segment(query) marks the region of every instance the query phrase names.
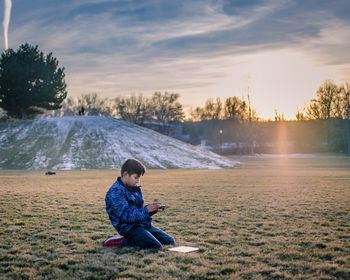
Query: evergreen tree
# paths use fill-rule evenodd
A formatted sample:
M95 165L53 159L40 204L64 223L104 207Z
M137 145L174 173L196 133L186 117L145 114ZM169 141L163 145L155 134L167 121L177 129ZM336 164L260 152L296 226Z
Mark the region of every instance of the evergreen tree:
M52 56L52 52L45 56L43 52L39 51L38 46L32 46L28 44L24 44L16 51L9 49L2 53L0 60L0 107L7 111L8 116L25 119L29 117L34 117L36 114L43 113L45 109L52 110L60 108L61 104L67 95L64 70L64 68L58 67L58 60Z

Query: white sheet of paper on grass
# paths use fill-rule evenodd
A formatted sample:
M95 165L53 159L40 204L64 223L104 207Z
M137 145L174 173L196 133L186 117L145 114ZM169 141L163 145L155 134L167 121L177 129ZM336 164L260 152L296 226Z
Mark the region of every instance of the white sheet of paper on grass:
M170 251L174 251L178 252L187 253L199 250L199 248L186 246L181 246L177 247L174 247L169 249Z

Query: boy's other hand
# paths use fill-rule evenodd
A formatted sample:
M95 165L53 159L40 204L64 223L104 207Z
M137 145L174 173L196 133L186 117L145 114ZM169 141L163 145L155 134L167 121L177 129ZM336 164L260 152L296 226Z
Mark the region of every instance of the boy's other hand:
M153 212L157 212L161 206L161 203L157 202L153 202L153 203L147 205L146 207L149 213Z

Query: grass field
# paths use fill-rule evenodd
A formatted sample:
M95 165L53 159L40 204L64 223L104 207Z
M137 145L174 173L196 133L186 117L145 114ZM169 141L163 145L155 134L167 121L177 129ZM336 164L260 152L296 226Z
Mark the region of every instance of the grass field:
M164 230L174 237L178 245L183 245L199 247L201 251L188 254L170 252L165 248L157 252L130 248L104 248L100 245L106 238L116 234L108 219L104 206L104 195L119 173L115 171L62 171L53 176L45 176L43 171L0 171L0 278L5 279L99 279L350 279L350 158L316 158L310 159L242 159L243 165L240 169L218 170L150 170L142 179L143 191L146 204L156 199L170 207L154 216L154 225Z

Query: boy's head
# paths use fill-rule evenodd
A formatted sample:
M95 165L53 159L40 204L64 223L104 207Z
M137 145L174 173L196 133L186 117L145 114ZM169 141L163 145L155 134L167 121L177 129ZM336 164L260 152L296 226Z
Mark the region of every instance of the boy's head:
M146 172L146 169L144 165L139 161L135 159L129 159L125 161L125 162L122 166L121 171L121 175L123 183L128 186L136 186L139 182L140 177Z

